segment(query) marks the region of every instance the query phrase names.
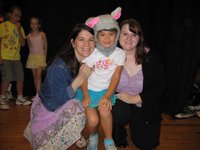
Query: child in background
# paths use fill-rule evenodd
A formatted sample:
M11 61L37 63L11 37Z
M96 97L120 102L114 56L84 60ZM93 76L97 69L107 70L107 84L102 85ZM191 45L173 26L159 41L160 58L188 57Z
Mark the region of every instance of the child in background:
M31 17L30 22L30 28L31 28L30 32L27 37L28 46L30 51L29 54L26 65L26 68L28 68L32 69L32 72L36 91L37 93L40 89L42 81L42 72L44 68L45 67L46 67L47 46L47 40L46 35L44 31L42 31L41 20L39 17Z
M2 80L1 87L1 92L0 99L1 109L9 109L9 105L5 102L6 96L6 92L11 81L15 81L17 82L16 87L17 85L17 97L16 104L19 105L30 105L31 103L30 101L26 101L23 97L23 89L24 73L22 64L20 58L21 60L20 52L21 46L25 46L25 39L26 37L22 26L20 22L22 14L21 8L18 6L12 6L9 11L8 14L8 21L6 21L0 24L0 64L2 64L1 73Z
M89 134L89 142L86 150L97 150L98 146L98 126L100 122L103 129L105 135L104 144L106 150L116 150L114 142L112 138L112 112L111 114L112 105L114 105L115 101L114 93L119 81L120 76L125 60L125 52L121 49L117 47L118 36L120 32L118 24L116 20L121 16L121 8L119 7L114 11L110 14L101 15L94 18L90 18L86 21L86 25L94 29L95 37L96 47L91 55L84 59L82 62L85 63L89 66L94 68L94 71L88 79L82 86L82 91L79 89L77 92L77 98L81 100L84 107L85 107L87 119L87 125Z

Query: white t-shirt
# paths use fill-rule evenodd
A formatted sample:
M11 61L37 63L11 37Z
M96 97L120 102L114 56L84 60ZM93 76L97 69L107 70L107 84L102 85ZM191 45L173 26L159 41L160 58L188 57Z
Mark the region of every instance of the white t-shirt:
M108 88L109 84L110 84L111 78L117 67L118 66L123 66L125 62L125 52L121 48L117 47L114 52L107 57L102 54L95 48L92 54L83 60L82 62L95 69L88 79L88 89L96 91L100 91Z

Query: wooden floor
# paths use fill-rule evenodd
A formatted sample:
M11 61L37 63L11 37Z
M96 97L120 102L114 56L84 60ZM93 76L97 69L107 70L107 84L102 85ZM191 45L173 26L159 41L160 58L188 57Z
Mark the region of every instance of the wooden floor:
M169 119L167 115L163 115L164 117L163 122L162 120L161 137L161 143L159 147L158 146L158 150L200 150L200 118L196 117L193 117L189 119L175 120L173 120ZM31 147L27 140L23 137L23 132L26 125L29 119L30 106L16 106L13 101L10 102L11 108L10 110L0 110L0 150L31 150ZM102 131L100 128L100 137L99 150L104 150L103 143L103 138ZM129 139L129 145L127 148L123 149L118 149L121 150L137 150L133 144L132 144ZM76 146L72 146L69 150L76 150ZM87 132L85 129L84 132L85 137L87 137Z

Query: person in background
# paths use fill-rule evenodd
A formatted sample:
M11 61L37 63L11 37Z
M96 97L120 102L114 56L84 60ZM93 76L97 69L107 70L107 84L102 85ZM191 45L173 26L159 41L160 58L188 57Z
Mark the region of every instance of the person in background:
M81 133L86 123L86 118L84 108L80 101L76 100L74 97L77 90L83 82L84 80L88 78L92 71L90 67L85 64L80 63L83 59L91 54L95 46L94 37L94 31L90 28L84 24L78 23L80 24L76 24L72 30L66 43L53 60L51 61L47 67L45 77L41 87L38 93L34 98L31 108L30 120L24 132L24 136L31 143L33 150L40 149L44 149L63 150L68 149L71 145L78 141L79 146L85 147L87 143L86 144L85 138L81 137Z
M47 38L45 33L42 29L42 23L40 18L38 17L33 16L30 20L30 28L31 28L30 32L27 36L27 40L29 49L29 53L28 58L26 64L26 68L32 69L32 71L36 93L40 90L41 85L42 81L42 72L44 68L45 67L46 67L47 46Z
M97 17L92 17L87 20L86 23L88 26L93 28L95 33L95 37L96 47L91 55L84 59L82 62L94 69L93 73L91 75L82 87L82 91L80 90L77 91L77 98L81 100L85 108L86 108L87 124L89 135L89 142L86 150L98 150L98 127L100 123L105 134L104 145L106 150L116 150L114 142L112 138L112 116L111 109L115 102L115 98L114 95L120 76L125 60L125 53L121 48L117 47L118 37L120 32L118 24L116 20L121 16L121 8L119 7L110 14L101 15Z
M22 14L21 8L18 6L11 6L8 13L8 21L6 21L0 24L0 63L2 64L1 69L1 81L2 79L1 88L1 92L0 99L1 109L9 109L9 105L5 102L6 98L6 94L9 84L9 82L14 81L18 82L17 83L16 85L17 89L17 97L16 104L19 105L29 105L32 103L31 102L24 99L23 96L23 87L24 73L22 64L20 58L21 60L20 52L21 46L25 46L25 39L26 37L22 26L20 22Z
M128 123L129 124L131 136L131 139L138 148L142 150L151 150L155 148L159 145L160 135L161 122L162 102L162 96L165 90L166 86L166 82L164 69L162 64L157 55L153 52L154 51L144 47L144 41L143 32L141 26L137 20L131 19L126 19L121 22L120 27L121 30L119 39L119 43L126 53L126 61L116 91L117 100L112 110L113 118L113 139L117 146L121 148L125 148L128 144L127 139L127 135L125 127Z
M176 119L185 119L197 116L200 117L200 67L197 71L195 78L194 78L192 90L190 96L189 96L187 104L182 108L183 111L179 113L175 114L173 118Z

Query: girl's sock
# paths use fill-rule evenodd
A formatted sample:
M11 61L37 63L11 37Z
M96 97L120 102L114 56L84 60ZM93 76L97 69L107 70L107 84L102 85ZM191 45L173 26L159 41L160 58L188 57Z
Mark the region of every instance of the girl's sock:
M110 139L104 139L104 144L107 145L112 145L114 142L112 138Z
M98 133L94 133L96 134L91 134L88 136L93 137L98 137Z

